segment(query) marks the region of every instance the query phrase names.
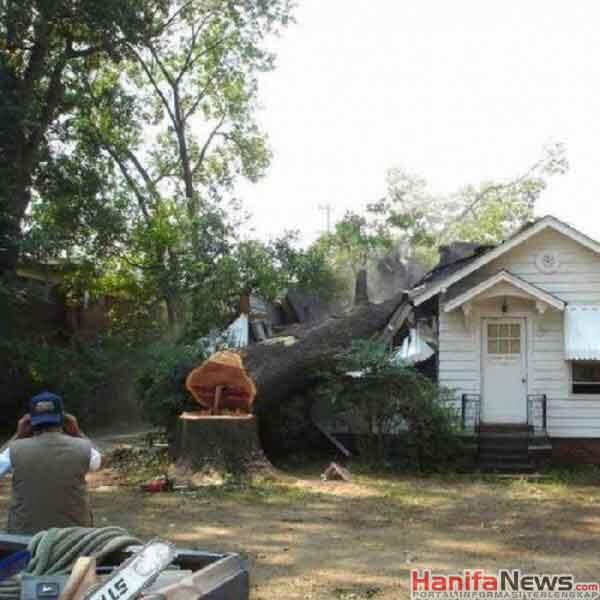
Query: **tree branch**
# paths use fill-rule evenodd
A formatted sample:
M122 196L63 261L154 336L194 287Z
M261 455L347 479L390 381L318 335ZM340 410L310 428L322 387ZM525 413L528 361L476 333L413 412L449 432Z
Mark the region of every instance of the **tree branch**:
M180 8L175 11L160 28L153 32L154 37L158 36L165 32L173 23L182 12L189 6L194 3L195 0L190 0L182 4Z
M62 83L62 74L67 63L66 54L70 45L67 41L67 46L64 53L60 57L53 70L51 76L39 121L30 136L25 151L24 156L25 164L30 163L38 149L47 130L54 118L55 111L62 100L64 93L64 89Z
M131 46L129 46L141 66L160 99L163 105L167 111L174 127L177 127L177 120L173 111L166 97L157 82L150 69L142 57L136 49Z
M129 186L138 200L138 204L146 222L150 222L151 218L146 205L146 199L139 189L137 184L129 172L127 166L120 156L110 144L101 141L101 145L109 154L113 159L119 168Z
M175 80L166 68L161 60L159 55L157 51L152 44L147 43L147 47L150 51L156 63L163 74L163 75L169 84L173 89L177 89L177 84Z
M176 85L180 85L179 84L182 78L186 73L192 62L192 58L194 50L196 45L196 41L199 34L204 23L203 23L196 29L192 24L192 33L190 41L190 47L187 54L182 67L180 71L175 80Z
M209 135L202 148L197 162L191 171L194 176L204 161L209 148L212 142L215 137L219 132L219 130L223 125L225 121L225 115L223 115L217 124L213 129Z
M196 110L201 101L205 98L211 86L215 84L219 80L219 76L215 76L210 79L198 95L189 109L185 113L183 118L185 122Z
M129 148L126 152L127 158L132 162L143 179L149 192L153 197L157 198L157 193L154 187L152 179L148 172L137 157Z
M40 15L34 26L35 43L31 51L29 62L26 70L24 76L21 89L21 100L23 108L28 109L34 92L36 82L38 82L42 75L44 67L44 59L48 49L48 43L49 25Z
M533 165L522 175L513 180L503 184L497 184L487 187L476 194L474 199L464 208L458 216L448 222L442 231L438 234L438 238L442 238L447 232L451 226L465 219L469 213L473 212L478 204L480 203L490 194L497 191L515 189L533 175L543 164L543 159Z

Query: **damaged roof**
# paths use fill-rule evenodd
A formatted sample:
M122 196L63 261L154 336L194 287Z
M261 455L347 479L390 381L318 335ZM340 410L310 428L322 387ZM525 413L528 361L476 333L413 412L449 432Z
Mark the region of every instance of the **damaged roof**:
M462 268L471 263L496 246L475 244L465 242L456 242L445 247L450 251L448 255L441 255L440 262L421 279L412 289L414 295L420 295L425 293L449 276L461 270ZM462 256L453 252L459 245L466 251L465 245L470 244L470 253L464 252Z
M450 247L463 250L463 254L453 262L442 261L433 269L412 289L411 294L417 306L442 291L445 281L448 285L452 285L475 270L547 228L555 230L596 253L600 255L600 243L590 238L569 225L551 216L543 217L526 223L512 235L498 245L492 246L474 245L469 251L469 245L463 242ZM444 253L444 246L440 250Z

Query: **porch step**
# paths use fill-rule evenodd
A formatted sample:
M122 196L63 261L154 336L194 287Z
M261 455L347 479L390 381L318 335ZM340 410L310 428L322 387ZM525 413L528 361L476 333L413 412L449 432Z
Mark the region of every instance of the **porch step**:
M528 452L530 428L526 425L482 424L479 431L479 467L483 472L517 473L521 472L529 473L534 470Z
M479 445L479 455L481 458L492 459L502 458L506 457L507 460L513 460L516 458L526 458L528 454L528 448L502 448L499 446L494 446L490 448L489 446L483 448Z
M527 424L515 424L493 423L481 423L479 426L480 433L496 433L501 434L506 433L511 435L521 433L529 434L530 430L530 426Z
M479 467L482 472L489 473L533 473L534 469L530 462L507 463L491 462L480 462Z
M483 440L483 438L493 440L491 439L504 440L527 440L530 436L529 432L525 431L517 431L513 432L505 431L501 432L493 431L480 431L480 436Z

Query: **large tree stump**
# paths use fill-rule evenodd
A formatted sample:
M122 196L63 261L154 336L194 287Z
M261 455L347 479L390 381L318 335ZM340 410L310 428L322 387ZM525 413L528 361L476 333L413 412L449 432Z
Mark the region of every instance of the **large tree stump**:
M264 454L259 440L256 419L253 415L210 415L192 412L182 414L178 420L174 444L172 450L173 456L178 466L193 471L210 471L220 473L239 475L250 475L267 470L271 470L272 466Z

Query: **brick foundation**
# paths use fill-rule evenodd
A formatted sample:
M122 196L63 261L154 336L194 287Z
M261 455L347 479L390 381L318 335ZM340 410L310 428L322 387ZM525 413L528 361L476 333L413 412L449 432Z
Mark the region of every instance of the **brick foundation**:
M554 463L583 464L600 464L600 438L551 438L552 448L552 458Z

